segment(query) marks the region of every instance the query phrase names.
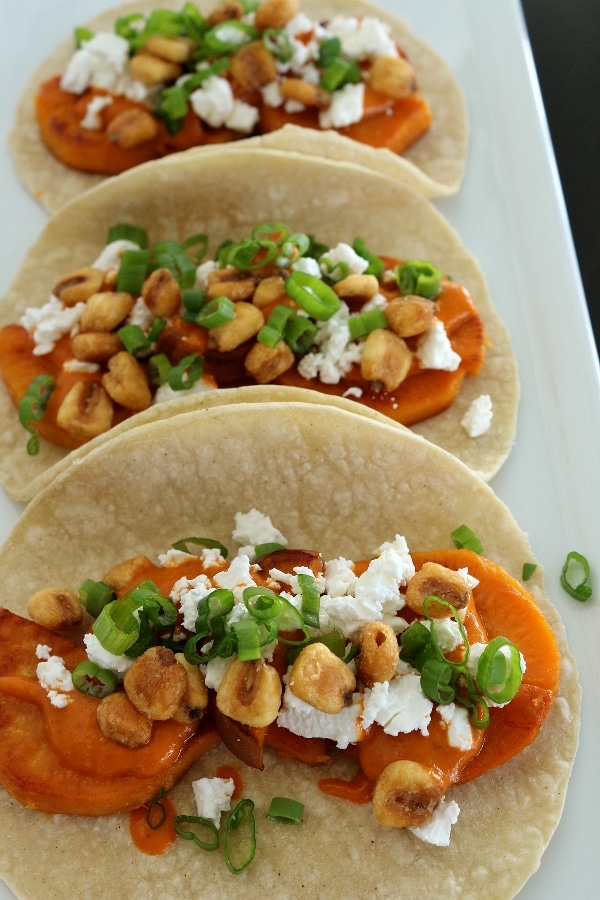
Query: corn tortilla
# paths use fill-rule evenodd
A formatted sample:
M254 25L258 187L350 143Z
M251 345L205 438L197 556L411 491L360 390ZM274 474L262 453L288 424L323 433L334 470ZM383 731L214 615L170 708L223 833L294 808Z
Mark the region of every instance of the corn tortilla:
M413 34L409 26L395 15L359 0L354 0L349 4L341 0L302 0L301 10L314 19L328 19L339 13L375 16L389 24L397 41L405 50L419 75L420 90L432 109L434 120L430 131L401 157L386 149L373 149L332 132L314 132L293 126L286 127L285 132L247 140L260 146L303 152L360 164L400 180L430 197L446 196L457 192L463 174L468 142L467 113L462 93L447 64L427 45ZM68 35L39 66L32 75L20 99L10 139L10 146L18 176L24 185L49 211L54 212L68 200L105 179L101 176L69 169L52 156L41 140L35 119L34 99L40 84L62 72L74 50L72 35ZM184 0L135 0L108 10L87 23L91 31L112 30L117 17L137 12L148 13L155 8L182 9ZM217 6L216 0L198 0L197 5L205 15ZM86 24L75 20L72 28Z
M7 607L23 615L29 594L53 582L77 587L85 577L98 578L117 561L142 552L154 558L176 540L190 534L209 535L230 546L235 512L257 508L270 517L292 546L320 549L326 557L363 558L397 533L405 535L411 550L451 547L450 531L466 521L483 542L485 554L520 580L523 562L533 560L529 542L506 507L477 476L445 452L405 430L320 404L273 403L221 406L142 425L101 444L64 472L33 500L0 553L0 571ZM320 794L316 781L325 774L351 775L344 760L318 771L268 753L264 772L243 769L244 793L256 803L257 851L253 864L238 877L230 874L220 853L204 854L181 840L162 857L144 856L131 844L126 815L97 819L41 815L23 808L0 791L0 826L9 837L0 853L0 877L24 900L63 898L66 884L90 900L116 895L152 900L200 889L205 896L261 898L273 892L288 898L353 896L421 900L435 896L465 900L512 898L535 870L559 820L578 739L580 696L575 663L567 647L563 626L546 593L540 565L527 585L555 632L562 655L559 695L536 741L508 764L448 793L462 809L447 849L424 844L409 832L379 826L368 805L358 806ZM217 747L199 762L171 794L179 813L195 812L190 782L234 760L226 750ZM285 827L264 819L272 796L293 796L306 804L303 826ZM23 864L35 845L36 866Z
M181 240L201 231L210 236L209 254L214 252L224 238L244 238L258 222L284 219L292 230L310 232L332 245L362 236L373 252L403 258L428 259L469 290L482 317L489 340L484 365L478 378L467 377L451 409L411 428L461 459L485 480L492 478L509 454L514 439L519 393L517 366L510 338L494 307L483 273L449 224L426 199L401 184L354 165L273 150L237 147L224 154L220 149L193 151L147 164L109 180L71 202L52 218L23 261L0 307L0 326L17 321L27 307L46 304L53 285L65 274L96 259L104 245L109 227L124 220L147 228L151 244L163 239ZM26 437L4 385L0 383L0 481L15 498L28 501L65 457L77 458L64 449L43 442L40 454L29 458L25 452ZM494 411L491 429L477 438L470 438L459 423L472 400L481 394L491 395ZM202 399L183 398L168 404L169 414L182 405L211 402ZM133 418L134 422L168 414L157 406ZM263 386L264 399L275 396L275 387ZM319 392L318 402L328 402Z

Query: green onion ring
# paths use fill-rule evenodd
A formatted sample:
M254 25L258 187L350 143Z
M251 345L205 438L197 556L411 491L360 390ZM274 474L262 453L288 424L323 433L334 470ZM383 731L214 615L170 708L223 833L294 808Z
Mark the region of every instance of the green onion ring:
M513 699L521 684L523 673L521 669L520 654L518 648L504 637L498 636L490 641L481 655L478 662L476 680L480 691L489 699L497 703L506 703ZM504 647L508 649L510 655L508 659L503 652Z
M91 579L86 579L79 588L79 599L82 604L90 615L97 618L104 606L116 599L116 594L114 590L102 581L96 582Z
M202 850L211 851L218 849L219 845L219 836L217 827L213 821L199 816L179 815L174 818L174 825L176 833L181 837L187 840L193 840ZM210 842L204 841L192 830L181 827L183 823L198 825L205 827L212 833L214 839Z
M592 593L592 587L587 584L590 577L590 568L589 563L585 556L575 551L568 552L560 577L560 582L564 590L573 598L581 602L587 601ZM583 577L579 583L573 584L570 579L569 570L571 567L580 568L583 573Z
M195 320L197 324L209 329L218 327L235 318L235 302L224 296L220 296L208 302L200 311Z
M285 290L288 295L292 299L313 318L324 321L328 321L340 307L341 303L339 298L332 288L321 279L316 276L295 270L285 281Z
M102 667L93 662L86 660L77 665L72 674L73 685L79 692L95 698L101 699L113 693L118 684L118 676L112 671Z
M232 873L238 874L250 865L254 857L256 849L255 823L254 812L254 802L248 799L242 799L230 814L227 821L225 836L225 854L227 865ZM239 828L246 814L248 820L249 830L249 850L246 859L238 866L234 865L231 855L231 832Z
M183 552L190 553L187 544L193 544L208 549L218 549L221 556L226 559L228 555L228 550L223 544L216 540L210 538L198 537L195 536L182 539L172 544L172 548Z
M477 554L483 553L483 546L480 540L475 534L467 525L463 524L453 531L450 536L453 542L458 549L467 549Z
M294 799L282 797L273 797L265 818L285 824L301 824L305 805Z

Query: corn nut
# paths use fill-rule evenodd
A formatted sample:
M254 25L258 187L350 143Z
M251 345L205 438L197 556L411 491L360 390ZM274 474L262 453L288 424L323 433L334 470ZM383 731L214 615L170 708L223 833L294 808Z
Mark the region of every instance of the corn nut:
M99 382L92 380L80 380L73 385L62 401L56 413L56 423L77 441L85 441L104 433L112 427L113 415L113 406L112 401L103 387Z
M399 648L396 634L390 626L382 622L370 622L363 629L357 641L358 653L356 660L356 670L358 679L368 687L372 687L375 683L390 681L395 675L399 657Z
M422 825L430 819L445 791L445 784L436 772L420 763L409 760L398 760L388 764L377 780L373 796L373 812L378 821L383 825L400 828Z
M277 671L262 659L253 661L243 661L235 658L226 671L217 691L216 700L217 708L225 715L243 724L254 727L266 727L274 721L279 711L281 700L281 682Z
M434 562L426 562L422 567L408 582L405 599L407 604L413 611L424 614L423 602L429 596L436 596L449 603L458 611L465 608L469 603L472 593L464 578L460 573ZM444 618L452 616L452 612L447 607L432 600L427 605L427 611L433 618Z
M126 694L137 709L153 720L166 720L172 718L179 706L186 690L187 682L186 670L179 663L170 649L160 646L153 646L136 659L125 674L124 683Z
M339 713L352 702L352 695L356 686L356 679L350 668L323 643L315 642L304 647L293 664L289 679L289 687L297 697L322 712L333 714Z
M69 589L56 587L40 589L30 597L27 603L27 611L33 621L42 626L51 630L59 630L79 624L82 620L83 614L83 608L77 595Z
M102 699L97 707L96 716L100 730L105 737L129 748L133 748L145 745L150 741L152 730L152 721L148 716L138 710L129 699L125 693L118 691Z

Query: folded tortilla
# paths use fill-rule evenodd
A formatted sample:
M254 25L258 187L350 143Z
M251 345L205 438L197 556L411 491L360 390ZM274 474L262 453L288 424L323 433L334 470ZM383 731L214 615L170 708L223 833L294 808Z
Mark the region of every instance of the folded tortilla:
M489 341L482 370L477 378L466 377L458 397L449 410L411 428L460 458L486 480L492 478L507 457L514 439L519 393L518 373L510 338L493 305L483 273L451 227L426 199L400 184L349 163L341 163L291 153L238 147L224 154L220 149L192 151L141 166L107 181L71 202L53 217L26 256L0 308L0 326L17 321L27 307L45 304L55 283L70 270L92 263L104 246L109 227L123 220L147 228L151 245L162 239L181 240L201 231L209 235L211 255L225 238L244 238L257 223L283 219L291 230L309 232L331 245L363 237L372 252L407 259L428 259L469 290L482 318ZM0 481L15 498L28 500L53 474L55 465L66 458L75 459L81 451L69 451L43 441L39 455L30 458L25 451L26 436L4 385L0 383ZM483 393L492 398L494 412L491 428L479 437L471 438L459 423L472 401ZM176 412L180 406L212 404L215 399L198 395L156 406L131 418L123 427ZM282 389L265 385L250 396L277 397ZM236 394L228 391L219 402L229 402ZM323 394L317 393L318 402L328 402ZM80 453L88 452L93 440ZM358 413L363 405L354 403Z
M393 177L432 197L451 195L457 191L463 174L468 140L467 112L461 91L447 64L428 46L414 35L409 27L397 16L359 0L324 0L302 0L301 8L310 18L324 20L339 14L377 17L391 27L392 33L417 70L421 93L430 105L434 117L431 130L401 157L386 149L373 149L332 132L319 132L288 125L282 132L246 140L259 146L304 152L360 164ZM73 36L69 34L35 70L20 99L10 141L10 145L17 173L25 187L50 211L55 211L68 200L101 181L105 177L69 169L52 156L41 140L35 118L34 99L41 83L63 71L74 50ZM118 17L136 12L148 13L155 8L181 10L184 0L134 0L105 12L87 23L73 20L73 29L84 24L92 31L112 30ZM205 15L217 6L216 0L197 0L197 6Z
M176 540L195 533L213 537L230 547L235 514L256 508L268 516L292 546L321 550L325 558L365 558L397 533L404 535L411 550L451 547L450 531L466 522L481 539L485 554L519 581L524 563L534 561L529 542L506 507L476 475L442 450L406 431L328 405L277 402L214 407L143 425L104 442L64 472L31 502L0 554L3 604L22 615L31 592L50 584L78 586L86 577L99 578L116 562L143 552L154 559ZM261 898L274 892L287 898L347 896L423 900L436 896L466 900L513 897L536 868L559 820L578 739L580 696L575 663L568 650L563 626L546 593L540 565L527 584L554 631L562 654L559 694L535 742L507 764L447 793L462 809L448 848L426 845L408 831L379 826L370 809L321 794L316 783L324 776L350 777L354 768L342 759L324 768L310 768L267 751L264 772L247 769L220 746L210 751L170 794L179 813L196 813L190 780L213 775L220 765L235 763L243 777L244 793L256 802L257 850L253 864L238 877L229 873L221 852L204 853L181 839L163 856L145 856L130 841L126 814L98 819L42 815L21 807L0 790L0 826L6 838L0 857L0 877L24 900L64 896L65 885L88 900L120 895L142 900L193 892L204 896ZM273 796L292 796L306 804L303 825L287 827L264 819Z

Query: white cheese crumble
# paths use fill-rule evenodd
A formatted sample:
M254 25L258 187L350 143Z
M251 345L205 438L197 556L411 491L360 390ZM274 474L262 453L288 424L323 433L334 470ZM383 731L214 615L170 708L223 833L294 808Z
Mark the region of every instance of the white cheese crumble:
M201 574L191 580L185 578L179 579L174 585L170 594L170 599L179 606L179 610L183 617L183 627L194 634L196 629L195 623L197 618L199 602L214 589L207 575Z
M232 539L241 545L237 555L253 556L255 546L267 543L277 543L287 547L287 541L283 534L274 526L269 516L265 515L254 508L246 513L235 513L235 527L232 533Z
M448 742L451 746L464 751L470 750L473 745L473 733L471 725L469 713L465 706L453 703L438 706L437 710L447 727L447 732Z
M82 315L85 307L85 303L77 303L71 307L64 307L58 297L51 295L49 301L40 307L31 307L26 309L18 322L32 334L35 345L33 349L33 355L39 356L48 354L53 351L57 341L64 335L76 333Z
M63 366L63 370L67 372L78 373L76 372L87 373L96 373L100 368L98 363L88 362L76 359L64 360Z
M443 797L435 810L432 816L427 822L420 826L414 826L409 829L415 836L426 842L436 846L449 846L450 842L451 827L457 822L461 810L455 800L448 801Z
M390 682L378 682L370 689L365 689L364 700L364 711L362 717L363 727L367 728L376 721L386 733L396 736L400 733L419 731L426 737L434 704L422 693L420 685L420 674L395 676Z
M461 420L461 425L470 437L475 438L480 436L486 432L490 427L493 419L493 404L490 396L486 394L479 396L473 400Z
M83 639L88 659L103 668L108 669L119 676L123 676L132 664L134 659L123 656L118 656L107 651L93 633L87 633Z
M335 279L336 275L336 267L341 264L348 267L348 274L363 274L369 265L368 260L361 256L348 244L344 242L340 242L336 246L331 248L319 258L319 264L322 272L330 277ZM339 277L345 277L344 274Z
M65 665L62 657L52 655L51 648L46 645L38 644L36 648L36 657L41 660L37 665L36 672L39 683L46 692L51 704L58 708L65 708L69 701L67 693L73 690L73 684L71 674Z
M112 270L112 269L119 271L122 254L127 250L140 250L139 245L132 241L125 239L120 239L109 243L103 248L97 259L92 263L92 267L103 271Z
M104 96L94 96L87 105L85 114L80 123L83 128L89 130L101 130L103 123L100 114L102 110L113 103L113 98L108 95Z
M230 565L226 570L216 573L213 577L213 581L216 587L229 589L234 595L236 603L243 604L242 596L243 590L247 587L256 587L250 568L251 564L248 555L237 556L232 560Z
M363 82L355 84L348 84L332 93L330 106L319 111L319 124L322 129L346 127L361 120L363 115L365 86Z
M185 397L212 391L217 389L217 385L212 375L204 375L187 388L176 390L174 389L166 382L158 387L152 399L152 404L156 405Z
M70 93L81 94L90 86L104 89L113 93L123 95L133 100L146 101L150 95L150 91L142 82L132 77L129 71L129 44L127 40L112 32L99 32L89 40L83 42L81 47L73 54L61 78L60 85L61 89Z
M235 98L229 80L213 74L198 88L190 94L190 103L196 115L212 127L218 127L225 126L244 133L248 133L252 131L258 120L259 112L257 108L245 102Z
M447 371L455 371L461 363L461 357L453 349L443 324L437 317L421 338L419 342L416 354L423 368Z
M205 777L192 782L192 787L199 817L210 820L219 828L222 813L231 810L231 800L235 787L233 779L225 779L216 777L212 778Z
M352 705L344 708L340 713L332 714L321 712L296 696L291 689L287 686L284 693L282 705L277 718L277 723L297 735L306 737L325 738L335 741L338 748L343 749L347 748L349 744L354 743L360 739L360 717L362 710L362 695L358 693L354 694Z
M348 325L349 309L346 303L342 301L338 310L328 321L317 322L317 330L314 340L315 349L302 357L297 366L298 373L304 378L308 379L319 378L324 384L338 384L341 379L350 369L354 364L359 362L362 356L363 344L352 340Z
M318 261L311 257L300 257L296 262L292 264L291 269L297 271L309 274L315 277L322 278L321 270Z
M326 25L327 35L340 38L343 53L357 60L374 59L380 56L398 56L398 51L394 41L390 34L390 27L377 18L366 16L361 18L339 15L330 20Z

